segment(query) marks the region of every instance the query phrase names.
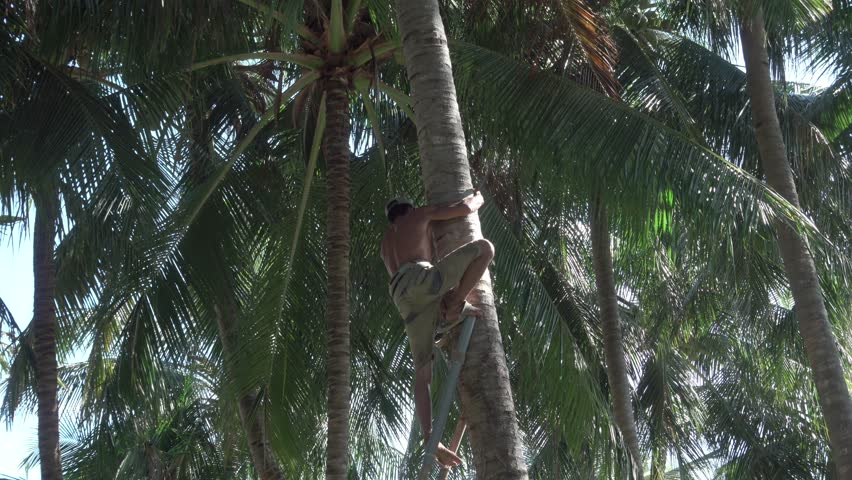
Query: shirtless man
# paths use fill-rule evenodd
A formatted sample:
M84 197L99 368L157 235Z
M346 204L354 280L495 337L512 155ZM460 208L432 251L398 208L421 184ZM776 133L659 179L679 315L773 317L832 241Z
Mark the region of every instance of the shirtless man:
M391 277L389 291L404 320L416 370L414 390L415 407L426 443L431 433L431 403L430 388L432 377L433 346L435 339L456 325L468 315L478 316L482 313L464 300L484 274L494 255L494 247L488 240L482 239L471 242L457 249L433 265L430 263L433 256L431 222L463 217L477 211L485 201L478 191L460 202L449 206L427 206L416 208L407 199L393 199L386 205L386 213L390 224L382 239L381 256ZM446 467L461 465L460 457L439 443L437 455L439 462Z

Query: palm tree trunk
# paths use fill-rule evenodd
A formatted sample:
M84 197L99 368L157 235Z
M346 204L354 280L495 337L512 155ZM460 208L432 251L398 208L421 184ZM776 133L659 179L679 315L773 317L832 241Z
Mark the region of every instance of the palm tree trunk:
M611 394L615 422L622 434L634 462L634 471L639 479L643 478L643 465L632 407L629 382L627 373L617 299L613 276L613 269L607 211L601 199L593 201L591 216L591 239L598 303L601 315L607 375Z
M349 267L350 245L350 162L349 139L350 134L348 85L345 79L331 78L325 84L327 121L323 145L323 152L328 171L327 236L327 334L328 416L328 429L326 478L330 480L343 480L347 479L350 394Z
M253 394L246 394L239 398L239 414L246 435L253 464L258 475L263 480L283 480L284 476L271 449L263 420L255 405L257 397Z
M238 400L238 411L242 426L247 440L249 451L256 473L261 480L283 480L284 476L270 445L263 417L256 407L257 398L255 394L248 393L240 396ZM232 295L226 294L223 297L223 305L219 306L216 316L217 326L226 368L230 368L229 364L236 346L236 337L238 321L237 305Z
M397 0L398 17L408 77L412 87L423 177L428 203L437 204L459 200L473 191L463 131L457 103L448 48L437 0ZM461 374L460 395L464 416L468 422L477 478L492 479L527 479L527 472L522 445L522 436L517 420L489 275L484 275L468 300L482 309L484 314L477 322ZM438 257L442 257L454 249L481 236L479 217L475 213L465 218L436 225L434 231Z
M34 233L33 259L34 279L34 313L32 325L34 340L35 368L37 380L38 418L38 438L41 478L45 480L62 480L62 475L59 445L58 382L57 378L56 333L57 326L55 300L56 268L54 253L54 246L58 216L58 201L48 196L34 195L34 202L36 211Z
M803 239L790 227L779 222L776 227L781 254L795 304L795 310L826 423L834 462L840 479L852 479L852 404L846 384L835 339L828 318L814 261ZM751 18L743 19L740 30L747 75L747 85L752 107L753 122L763 170L769 185L792 204L799 208L799 200L777 115L770 77L763 13L758 10Z

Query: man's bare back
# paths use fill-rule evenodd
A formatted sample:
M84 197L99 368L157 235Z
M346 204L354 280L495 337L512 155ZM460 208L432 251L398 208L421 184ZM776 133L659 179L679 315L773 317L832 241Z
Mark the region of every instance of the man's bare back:
M480 192L466 198L459 203L447 206L427 206L416 208L412 206L408 212L395 219L386 229L382 242L381 255L390 276L396 273L401 265L409 262L424 261L431 262L433 255L431 229L431 222L462 217L475 212L484 202Z
M431 231L431 220L427 207L417 208L398 219L386 229L382 243L382 256L389 275L395 274L401 265L411 262L424 261L431 262L433 255Z

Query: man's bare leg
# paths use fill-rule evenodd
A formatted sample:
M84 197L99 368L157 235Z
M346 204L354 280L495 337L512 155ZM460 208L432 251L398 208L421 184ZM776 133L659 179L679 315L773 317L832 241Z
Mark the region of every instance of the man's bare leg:
M457 454L461 443L462 438L466 430L466 421L462 416L457 422L456 428L452 439L449 448L452 452ZM449 468L447 467L442 468L439 476L439 480L446 480L448 476L449 472Z
M462 311L466 298L478 282L490 264L494 256L494 248L490 241L486 239L481 239L471 242L478 244L480 250L480 254L468 267L464 273L458 285L454 289L447 293L443 300L442 305L445 312L445 318L447 323L453 323L457 321ZM481 312L474 308L470 313L475 316L479 316Z
M432 361L417 370L415 376L414 397L416 413L418 417L424 437L424 443L427 442L431 434L431 399L430 390L432 375ZM445 447L443 444L439 443L436 455L439 462L446 467L452 467L461 465L462 461L455 453Z
M464 434L467 426L464 417L458 419L455 431L453 437L451 441L450 448L453 452L457 452L459 448Z

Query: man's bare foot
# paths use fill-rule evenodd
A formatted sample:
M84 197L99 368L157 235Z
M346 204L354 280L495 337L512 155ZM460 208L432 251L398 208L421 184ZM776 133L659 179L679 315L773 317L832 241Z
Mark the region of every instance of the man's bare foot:
M456 454L443 445L444 444L438 443L438 449L436 455L439 462L442 465L449 468L461 465L463 461Z
M482 315L481 309L480 309L468 304L466 309L466 304L464 299L460 300L456 300L449 296L447 296L442 300L441 307L441 313L444 320L443 325L447 326L456 324L462 314L478 317Z

